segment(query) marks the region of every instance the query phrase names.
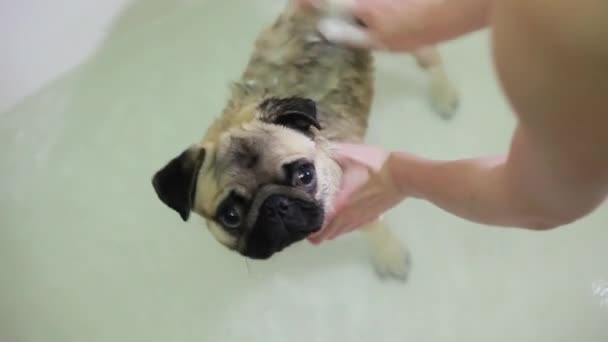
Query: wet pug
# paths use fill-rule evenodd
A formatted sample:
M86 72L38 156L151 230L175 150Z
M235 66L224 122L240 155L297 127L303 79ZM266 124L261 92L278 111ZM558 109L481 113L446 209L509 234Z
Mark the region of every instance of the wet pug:
M193 212L204 218L211 233L223 245L249 258L266 259L321 229L327 213L331 211L334 197L341 184L341 168L332 158L331 147L334 142L362 143L366 132L373 94L373 78L372 57L370 51L332 44L317 31L323 13L316 9L304 8L291 1L272 25L264 29L257 38L253 52L240 80L233 84L231 95L223 111L209 128L201 141L185 149L154 174L152 182L157 195L164 204L178 213L185 222ZM382 275L402 279L406 277L409 263L407 250L393 235L384 221L380 220L362 228L369 241L376 270ZM431 70L431 80L443 88L451 88L433 48L415 54L421 66ZM455 109L453 92L449 96L433 91L430 96L450 112Z

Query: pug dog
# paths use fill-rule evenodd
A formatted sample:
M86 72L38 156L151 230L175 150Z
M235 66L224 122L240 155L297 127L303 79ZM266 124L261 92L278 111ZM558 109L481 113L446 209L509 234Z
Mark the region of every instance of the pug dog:
M332 211L335 196L341 185L342 169L332 157L332 144L338 142L362 143L366 134L373 96L373 59L370 51L332 43L318 30L325 13L320 9L303 6L298 1L290 1L272 24L264 28L255 41L253 52L240 80L232 84L230 97L221 113L211 125L201 140L186 148L170 160L152 176L152 185L160 201L173 210L186 222L193 212L204 219L210 232L221 244L247 258L267 259L320 230L325 222L326 214ZM372 260L379 275L403 280L407 276L410 263L408 250L393 234L384 220L380 219L361 229L370 245ZM433 47L414 53L421 67L431 71L431 97L442 115L454 112L457 98Z

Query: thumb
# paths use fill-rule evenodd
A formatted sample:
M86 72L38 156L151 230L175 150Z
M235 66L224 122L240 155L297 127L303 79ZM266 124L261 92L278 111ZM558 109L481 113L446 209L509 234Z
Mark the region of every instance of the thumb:
M365 166L350 162L346 162L343 166L344 171L343 172L341 188L337 194L335 200L335 211L340 211L352 197L369 179L369 170Z

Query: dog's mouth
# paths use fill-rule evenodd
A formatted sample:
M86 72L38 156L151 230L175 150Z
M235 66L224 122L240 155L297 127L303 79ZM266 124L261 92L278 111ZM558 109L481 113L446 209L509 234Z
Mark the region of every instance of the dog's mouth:
M249 230L242 240L239 250L244 256L256 259L268 259L274 254L282 251L289 246L306 238L319 231L323 225L325 215L323 206L302 191L289 187L270 185L258 191L247 219Z

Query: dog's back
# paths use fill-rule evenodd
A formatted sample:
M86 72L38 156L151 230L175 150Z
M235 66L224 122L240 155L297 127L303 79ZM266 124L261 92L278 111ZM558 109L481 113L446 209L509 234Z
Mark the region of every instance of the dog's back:
M321 134L330 140L360 142L365 134L373 93L372 57L369 51L339 46L325 40L319 33L317 27L321 15L317 10L300 8L291 3L272 25L264 29L258 36L250 59L240 81L235 84L235 90L231 100L240 102L250 100L255 101L268 96L284 97L295 96L310 98L316 102L319 110L319 119L323 127Z

